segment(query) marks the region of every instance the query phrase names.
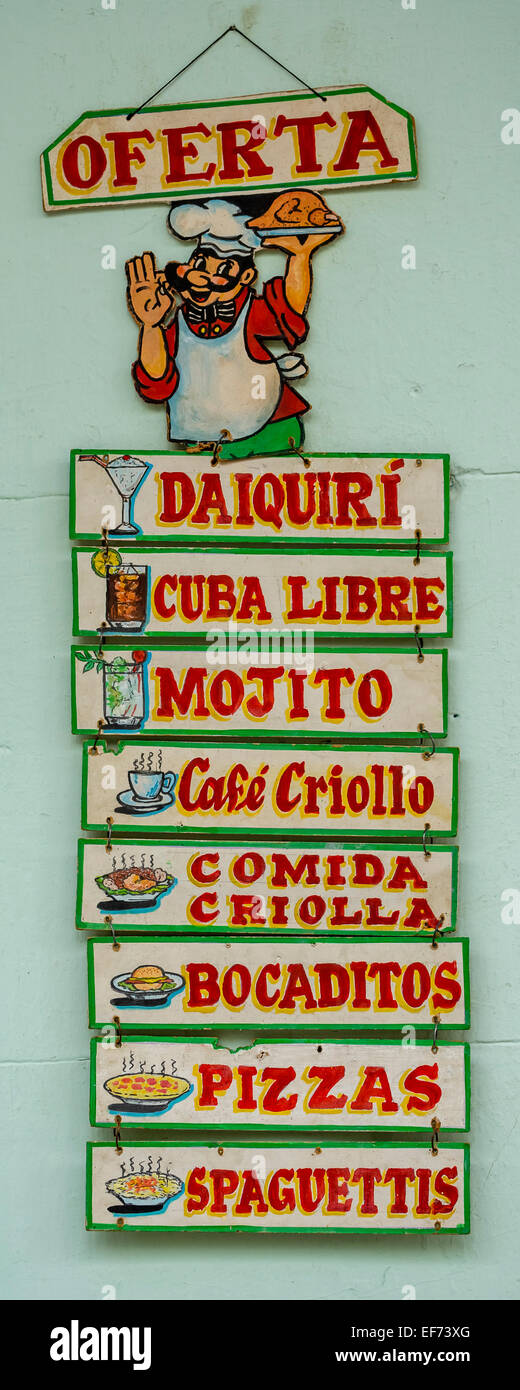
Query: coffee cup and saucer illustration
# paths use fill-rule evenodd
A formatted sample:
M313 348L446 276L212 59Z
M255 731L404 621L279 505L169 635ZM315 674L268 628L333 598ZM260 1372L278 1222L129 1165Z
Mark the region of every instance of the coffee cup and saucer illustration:
M134 762L133 768L128 771L128 788L118 794L116 810L120 813L139 816L157 814L173 804L175 799L174 791L178 775L170 771L163 771L161 764L161 753L159 752L156 766L153 765L153 754L145 761L144 756Z

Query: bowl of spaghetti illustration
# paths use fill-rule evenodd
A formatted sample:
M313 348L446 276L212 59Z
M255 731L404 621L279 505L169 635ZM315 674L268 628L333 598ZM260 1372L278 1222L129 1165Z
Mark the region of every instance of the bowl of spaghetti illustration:
M151 1171L152 1172L135 1173L109 1180L106 1184L106 1190L121 1202L121 1211L136 1213L146 1211L163 1211L169 1202L180 1196L184 1190L184 1183L177 1176Z

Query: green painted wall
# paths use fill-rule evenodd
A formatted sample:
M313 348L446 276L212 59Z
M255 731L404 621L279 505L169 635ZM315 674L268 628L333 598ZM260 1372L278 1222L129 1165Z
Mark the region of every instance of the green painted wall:
M501 142L501 112L519 102L517 0L417 0L413 10L395 0L266 0L246 6L215 0L182 6L167 0L121 0L109 11L97 0L3 0L4 203L0 228L4 288L2 481L3 715L0 755L3 817L2 1092L3 1293L8 1298L203 1298L370 1299L437 1298L512 1299L518 1295L515 1106L517 1075L518 927L501 922L503 890L514 887L516 836L513 784L518 675L514 644L519 490L518 300L519 146ZM139 451L163 445L163 415L138 400L128 379L136 332L124 304L123 268L126 257L150 246L162 257L171 248L163 209L140 207L45 217L40 204L38 152L87 107L136 105L232 21L316 84L367 81L417 115L420 183L335 195L349 234L319 257L307 350L312 411L306 442L312 449L448 450L452 453L456 620L451 655L449 741L462 745L460 932L471 935L473 960L473 1233L470 1237L341 1239L86 1235L83 1229L84 1145L88 1129L85 941L74 934L75 854L79 829L80 749L69 734L70 563L67 530L68 451L72 445L123 444ZM283 74L233 36L172 88L179 100L234 95L285 86ZM117 270L101 270L102 246L116 246ZM417 270L401 269L401 248L416 246Z

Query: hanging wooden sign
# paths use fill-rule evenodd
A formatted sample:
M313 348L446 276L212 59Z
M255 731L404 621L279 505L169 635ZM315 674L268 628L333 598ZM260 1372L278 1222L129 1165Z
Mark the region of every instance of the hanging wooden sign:
M324 1042L264 1041L229 1050L214 1039L199 1038L162 1041L136 1035L108 1048L105 1038L91 1040L90 1122L94 1127L113 1127L118 1114L121 1128L204 1129L259 1131L267 1127L277 1130L387 1130L431 1130L432 1119L438 1120L437 1129L465 1131L469 1123L469 1046L442 1042L434 1055L428 1042L403 1046L402 1041Z
M241 735L255 737L262 731L266 743L297 732L362 737L415 736L421 725L440 738L447 733L447 651L440 649L423 651L423 661L418 661L417 648L359 648L339 643L333 650L312 654L301 641L294 644L290 632L277 643L277 657L269 641L268 666L262 649L251 655L246 649L260 646L252 633L244 649L220 654L210 649L174 648L153 644L145 650L105 643L101 656L95 648L72 648L72 730L76 733L96 733L100 716L107 730L128 728L128 692L138 681L143 699L131 703L131 727L162 735L171 729L197 740L218 732L222 741Z
M88 742L83 749L82 829L105 831L109 818L117 829L129 831L138 826L152 834L174 832L187 837L210 831L213 841L244 831L250 844L267 833L277 840L311 834L317 839L395 835L418 837L455 835L457 826L457 748L438 750L426 762L419 747L319 749L296 743L269 746L238 743L223 748L220 740L207 740L203 749L172 737L166 745L139 739L118 743L118 751L109 751L105 741L97 745L98 756L90 756Z
M87 942L89 986L89 1027L100 1028L120 1018L122 1027L147 1031L210 1030L222 1026L235 1029L345 1029L431 1027L435 1016L445 1028L469 1027L469 1000L467 984L468 940L441 939L434 951L429 940L365 936L362 940L338 934L333 941L293 940L281 937L251 937L246 941L225 941L208 936L179 940L150 936L123 940L115 953L112 941L92 937Z
M260 843L251 848L241 844L215 846L213 838L190 845L142 839L113 843L107 856L105 840L79 840L76 927L101 929L109 916L117 933L153 931L251 932L292 929L312 935L343 930L417 933L456 927L458 848L433 845L426 856L418 845L335 844L319 846Z
M100 451L95 454L76 449L71 452L70 538L97 543L104 527L116 545L138 537L144 542L209 540L213 545L245 540L250 548L263 541L278 541L284 549L323 545L325 540L416 546L416 530L420 530L422 543L447 541L449 536L449 459L448 455L306 453L307 464L294 455L258 457L220 469L212 467L212 453L188 454L184 451Z
M82 113L44 152L41 159L43 202L46 211L129 202L159 203L181 195L204 200L213 192L219 196L277 191L288 186L292 193L288 214L297 228L305 225L305 199L296 195L298 187L337 188L415 178L417 174L414 127L411 115L366 85L324 88L319 96L301 92L269 93L220 101L182 103L146 108L135 115L132 108Z
M220 1145L180 1140L151 1145L150 1140L125 1143L123 1155L118 1155L112 1142L87 1144L87 1230L160 1230L176 1232L199 1229L235 1232L243 1230L282 1233L408 1232L461 1234L469 1232L469 1145L441 1143L435 1156L422 1144L398 1141L369 1144L349 1140L347 1145L328 1139L316 1146L311 1142L262 1139L262 1153L247 1140Z
M177 635L212 633L215 649L221 650L220 634L238 625L244 641L250 629L274 629L278 641L287 628L341 636L388 635L412 635L416 629L431 636L452 636L452 554L436 552L422 553L418 565L408 552L392 549L357 552L341 543L330 550L285 554L264 546L252 554L243 549L238 553L194 547L184 551L149 550L141 546L103 550L79 547L73 551L73 635L94 636L105 622L113 633Z

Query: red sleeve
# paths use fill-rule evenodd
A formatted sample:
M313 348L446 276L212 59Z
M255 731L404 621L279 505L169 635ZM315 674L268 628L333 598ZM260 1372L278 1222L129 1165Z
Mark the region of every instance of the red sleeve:
M132 364L132 372L134 383L139 394L145 400L156 402L162 402L168 400L177 387L179 377L175 362L177 334L176 322L174 321L166 330L165 334L168 359L165 374L160 378L151 378L138 360Z
M289 347L293 348L305 339L308 331L308 324L304 316L295 311L289 304L286 298L283 277L274 277L265 284L261 295L254 297L249 316L250 327L253 334L261 337L282 338Z

